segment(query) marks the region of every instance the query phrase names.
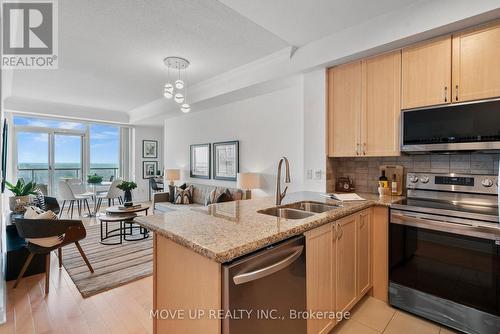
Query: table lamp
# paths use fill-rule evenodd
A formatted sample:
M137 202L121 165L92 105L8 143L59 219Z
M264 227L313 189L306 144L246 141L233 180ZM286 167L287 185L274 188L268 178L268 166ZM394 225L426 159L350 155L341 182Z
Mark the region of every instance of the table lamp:
M245 197L247 199L251 199L251 189L253 189L260 188L261 184L260 174L256 173L252 173L246 172L248 173L238 173L237 176L237 188L246 190Z
M166 180L170 181L170 185L174 186L174 181L180 180L180 169L165 169L165 176Z

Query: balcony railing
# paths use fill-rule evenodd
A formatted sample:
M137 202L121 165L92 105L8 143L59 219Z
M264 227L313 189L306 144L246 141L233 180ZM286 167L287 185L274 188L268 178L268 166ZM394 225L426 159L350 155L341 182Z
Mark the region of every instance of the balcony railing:
M89 172L90 172L91 175L96 174L103 177L103 179L107 181L111 179L112 175L114 180L115 179L119 176L118 174L119 169L114 167L99 167L97 168L90 168Z
M22 178L26 181L35 181L36 183L45 184L49 184L49 176L48 169L38 168L18 168L18 178ZM81 178L81 174L82 170L79 168L55 168L54 173L54 179L57 180L64 178ZM104 180L110 180L112 175L114 179L118 177L118 167L99 167L97 168L90 168L89 173L92 174L96 174L102 176Z

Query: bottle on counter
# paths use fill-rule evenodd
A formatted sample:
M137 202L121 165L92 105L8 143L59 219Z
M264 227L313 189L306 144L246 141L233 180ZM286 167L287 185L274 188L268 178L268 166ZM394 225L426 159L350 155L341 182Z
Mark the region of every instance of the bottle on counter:
M382 174L379 178L379 184L380 188L387 188L389 187L388 180L385 174L385 170L382 170Z
M397 181L396 174L393 174L391 185L391 194L393 195L397 195L398 191L398 183Z

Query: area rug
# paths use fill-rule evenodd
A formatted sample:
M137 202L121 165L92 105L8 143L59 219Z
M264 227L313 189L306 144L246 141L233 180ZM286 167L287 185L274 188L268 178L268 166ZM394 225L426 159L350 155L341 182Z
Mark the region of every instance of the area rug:
M140 241L125 241L120 245L102 245L100 242L100 225L86 225L87 237L79 242L94 269L94 273L90 273L83 259L74 244L63 247L63 265L83 297L88 297L114 288L151 275L153 270L153 251L152 232L148 238ZM114 238L107 241L113 241L119 238Z

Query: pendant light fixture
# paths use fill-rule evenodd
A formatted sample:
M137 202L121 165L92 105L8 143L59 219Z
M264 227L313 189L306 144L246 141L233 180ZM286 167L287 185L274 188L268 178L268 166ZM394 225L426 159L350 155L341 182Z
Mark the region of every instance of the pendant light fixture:
M191 110L190 106L187 102L186 96L187 94L186 80L187 74L187 68L190 64L188 60L180 57L168 57L164 59L164 63L167 68L167 82L164 87L164 97L167 99L171 99L173 98L176 103L181 104L181 111L187 114ZM177 78L173 84L171 82L172 79L170 75L170 70L177 70ZM181 71L184 70L184 77L181 77Z

